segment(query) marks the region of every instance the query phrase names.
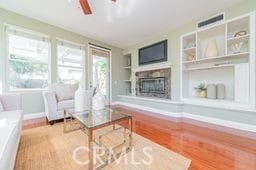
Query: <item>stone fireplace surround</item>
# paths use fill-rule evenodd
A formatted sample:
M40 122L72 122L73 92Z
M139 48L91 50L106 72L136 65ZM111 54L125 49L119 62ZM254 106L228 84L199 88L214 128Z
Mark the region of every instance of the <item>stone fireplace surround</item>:
M159 98L170 99L171 97L171 68L166 68L168 69L163 69L146 71L136 72L136 96L149 97L155 97ZM152 87L153 83L155 85ZM164 84L161 83L164 81Z

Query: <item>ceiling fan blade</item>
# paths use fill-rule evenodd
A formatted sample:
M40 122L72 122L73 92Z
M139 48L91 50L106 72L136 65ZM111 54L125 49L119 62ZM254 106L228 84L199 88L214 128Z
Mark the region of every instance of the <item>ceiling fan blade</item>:
M81 7L85 15L93 14L92 13L92 12L89 4L87 0L79 0Z

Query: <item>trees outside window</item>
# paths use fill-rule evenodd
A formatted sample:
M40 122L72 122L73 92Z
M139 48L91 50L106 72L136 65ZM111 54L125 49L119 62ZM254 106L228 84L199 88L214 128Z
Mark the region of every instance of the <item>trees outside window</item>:
M84 63L85 53L84 49L80 46L75 46L77 45L70 44L63 42L59 42L58 45L58 83L67 84L69 84L80 83L83 77L84 67Z
M49 68L48 64L49 54L49 43L39 38L35 38L27 36L23 36L23 33L18 34L15 30L15 34L9 33L8 36L9 53L8 64L8 74L9 90L15 90L38 89L42 89L47 88L48 84L48 80ZM28 36L28 33L24 34Z

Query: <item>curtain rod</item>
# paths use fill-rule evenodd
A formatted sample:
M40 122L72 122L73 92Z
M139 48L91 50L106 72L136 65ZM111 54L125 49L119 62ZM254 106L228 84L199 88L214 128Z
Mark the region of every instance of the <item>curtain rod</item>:
M93 45L93 46L105 49L111 51L111 49L98 45L91 43L89 43L89 45Z

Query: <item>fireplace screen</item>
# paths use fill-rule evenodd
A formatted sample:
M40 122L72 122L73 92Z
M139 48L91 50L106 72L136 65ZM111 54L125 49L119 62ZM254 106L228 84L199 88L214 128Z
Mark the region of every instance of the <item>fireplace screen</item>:
M140 81L140 92L143 93L165 93L165 79L164 77L161 77L157 78L141 78Z

